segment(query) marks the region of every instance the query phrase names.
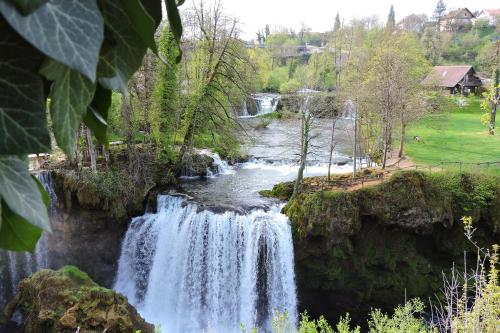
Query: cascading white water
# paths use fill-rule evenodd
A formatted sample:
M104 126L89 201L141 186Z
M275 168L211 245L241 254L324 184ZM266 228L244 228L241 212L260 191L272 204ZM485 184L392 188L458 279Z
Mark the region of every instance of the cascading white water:
M221 175L234 174L234 168L231 167L226 161L221 158L219 154L209 151L211 150L205 149L201 149L200 148L199 153L206 155L212 158L214 162L213 163L216 168L216 173L212 172L212 170L208 169L207 170L207 177L213 177L217 175Z
M193 332L240 332L240 326L269 328L269 321L274 311L287 312L294 322L297 317L293 257L293 247L289 222L277 206L268 211L254 210L244 215L227 211L220 214L204 210L200 212L198 206L175 196L158 196L158 213L144 215L133 220L123 242L115 289L126 295L148 321L158 324L168 333Z
M0 270L1 276L0 280L2 288L0 288L0 308L15 294L18 284L22 279L27 277L39 270L49 266L48 251L48 243L47 234L43 233L37 244L34 253L6 251L0 251ZM56 208L57 198L53 185L53 181L50 172L40 172L36 176L42 184L49 195L50 201L49 212L53 212Z
M267 93L256 93L258 94L253 94L249 97L253 100L257 109L255 114L250 114L248 111L247 103L245 100L243 107L242 114L239 118L250 118L271 113L276 111L280 97L281 96L277 94Z

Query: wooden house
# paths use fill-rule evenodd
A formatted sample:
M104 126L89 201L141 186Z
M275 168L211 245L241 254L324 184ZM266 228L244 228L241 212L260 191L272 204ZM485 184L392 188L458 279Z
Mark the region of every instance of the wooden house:
M472 25L474 18L475 20L475 15L469 9L465 8L461 8L451 11L446 15L441 18L441 22L440 27L441 31L454 31L459 30L464 27Z
M433 86L438 86L449 90L452 94L456 93L467 94L470 92L477 92L482 85L481 79L472 66L466 65L461 66L435 66L429 75L424 79L423 84Z

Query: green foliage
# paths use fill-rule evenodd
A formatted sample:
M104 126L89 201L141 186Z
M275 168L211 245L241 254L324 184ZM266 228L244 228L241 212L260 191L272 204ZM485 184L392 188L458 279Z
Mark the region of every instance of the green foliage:
M53 81L50 94L51 98L50 109L54 133L61 149L71 156L73 152L77 136L77 131L80 125L82 117L85 115L88 106L94 97L95 85L88 78L78 72L67 67L53 60L46 60L40 71L47 79Z
M422 301L418 299L412 299L403 306L399 306L395 309L394 313L391 317L377 309L371 312L369 322L369 333L437 333L438 331L433 328L428 328L422 317L424 313L424 305Z
M49 229L49 222L40 191L28 173L27 164L13 155L25 155L33 153L45 153L50 151L50 140L46 112L47 99L51 100L50 107L52 127L58 145L68 155L72 155L78 129L82 121L92 130L98 140L107 145L107 132L108 110L111 104L111 89L120 89L126 93L128 81L140 65L148 47L155 51L154 33L161 19L161 1L117 0L34 0L0 0L0 78L0 156L0 195L2 199L2 219L0 223L0 247L13 248L13 239L19 240L15 250L32 250L39 234L38 228ZM166 0L168 16L175 39L179 40L183 32L176 0ZM51 87L50 91L44 88L44 77ZM26 223L35 226L30 228Z
M46 230L50 230L46 208L42 195L46 196L46 193L38 187L38 183L31 178L27 167L27 161L15 156L2 156L0 159L0 189L2 190L0 194L4 203L9 207L11 211L35 226ZM3 214L8 211L5 206L2 210Z
M84 272L79 269L76 266L68 265L61 268L59 272L65 276L80 284L90 284L91 280L87 273Z
M151 134L156 144L158 157L161 151L166 151L172 142L167 142L170 134L169 132L173 132L175 121L179 116L179 111L178 91L179 87L178 83L176 59L178 54L177 49L177 43L170 29L167 27L162 31L158 42L160 54L163 60L162 62L158 61L158 68L152 97L151 116Z

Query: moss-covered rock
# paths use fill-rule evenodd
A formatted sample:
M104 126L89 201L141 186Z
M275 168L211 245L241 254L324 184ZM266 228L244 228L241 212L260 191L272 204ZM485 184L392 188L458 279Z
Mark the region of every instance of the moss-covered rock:
M442 271L450 271L454 262L458 267L463 261L463 251L471 248L463 233L463 227L460 220L463 215L473 216L477 229L475 236L478 241L486 246L500 242L500 177L466 173L423 173L414 171L398 173L383 184L353 191L321 191L301 193L284 207L284 211L291 219L294 241L298 290L302 309L307 309L313 314L325 314L336 321L338 315L348 312L359 317L364 317L371 307L381 307L388 310L403 302L405 297L430 297L442 287Z
M67 266L57 271L49 270L39 271L29 278L22 280L18 288L18 292L15 298L9 305L9 317L15 309L22 313L24 320L23 326L25 333L72 333L78 330L82 333L101 333L105 331L111 333L132 333L140 330L144 333L155 331L153 325L147 323L128 302L126 297L113 291L99 286L89 278L87 274L72 266Z

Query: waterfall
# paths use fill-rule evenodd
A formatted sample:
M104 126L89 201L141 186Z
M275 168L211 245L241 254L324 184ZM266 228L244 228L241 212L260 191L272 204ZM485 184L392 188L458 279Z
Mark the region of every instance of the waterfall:
M213 332L240 332L240 323L249 328L258 326L268 330L273 311L287 312L296 325L297 318L293 250L289 220L281 212L278 205L268 211L254 210L245 215L232 212L216 213L201 209L196 205L178 197L161 195L158 199L158 212L133 219L123 242L115 289L126 295L148 321L158 324L167 332L171 333L208 331Z
M0 251L0 309L13 297L17 289L18 283L23 279L31 275L37 271L49 267L48 252L48 244L47 233L44 232L38 242L35 251L32 253L24 252ZM41 172L36 175L49 195L50 200L49 213L53 213L56 208L57 200L57 196L54 190L52 178L50 172Z
M259 93L253 94L250 97L255 104L256 108L256 113L252 112L252 113L249 112L248 107L246 100L245 100L243 109L242 114L239 118L250 118L271 113L276 111L279 101L281 97L277 94L267 93Z

